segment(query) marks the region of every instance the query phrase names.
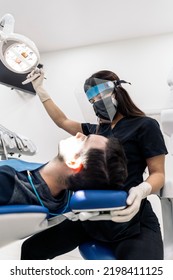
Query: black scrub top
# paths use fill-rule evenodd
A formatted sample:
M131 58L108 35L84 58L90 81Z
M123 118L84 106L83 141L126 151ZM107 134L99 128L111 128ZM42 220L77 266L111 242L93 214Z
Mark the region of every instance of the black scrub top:
M123 146L127 159L128 177L125 183L125 187L127 191L132 187L140 184L143 180L143 175L147 165L146 163L146 159L163 154L167 154L167 150L165 144L163 136L158 123L156 120L149 117L125 117L118 121L118 122L113 129L112 129L110 124L100 124L99 127L95 124L83 123L82 127L84 135L95 134L97 130L97 134L107 137L114 137L119 139Z
M124 186L127 192L132 187L136 186L143 181L143 175L147 165L146 163L146 159L163 154L167 154L167 150L165 144L163 136L157 121L149 117L123 117L112 129L110 124L100 124L99 126L95 124L83 123L82 127L84 135L97 134L107 137L115 137L119 139L124 148L128 163L128 176ZM149 201L145 198L141 204L140 210L129 222L121 223L117 223L110 221L99 221L95 222L91 221L87 221L83 222L83 225L90 236L95 239L107 242L113 242L128 238L137 234L140 234L141 225L155 231L159 231L158 219L153 211Z

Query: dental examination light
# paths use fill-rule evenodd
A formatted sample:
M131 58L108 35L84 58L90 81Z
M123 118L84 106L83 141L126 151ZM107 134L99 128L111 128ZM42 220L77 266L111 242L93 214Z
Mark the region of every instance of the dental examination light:
M7 68L13 72L20 74L23 74L28 73L37 68L38 63L39 65L40 57L39 52L36 46L31 40L24 36L16 33L14 33L14 25L15 21L13 16L10 14L6 14L1 18L0 23L0 58L2 62ZM25 80L23 84L27 82Z

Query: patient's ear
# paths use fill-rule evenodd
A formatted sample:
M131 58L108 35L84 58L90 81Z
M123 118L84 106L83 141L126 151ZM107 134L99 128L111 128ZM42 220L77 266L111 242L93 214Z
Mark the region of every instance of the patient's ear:
M80 172L82 170L83 166L83 164L80 157L79 157L76 159L67 160L66 163L66 164L68 167L76 172Z

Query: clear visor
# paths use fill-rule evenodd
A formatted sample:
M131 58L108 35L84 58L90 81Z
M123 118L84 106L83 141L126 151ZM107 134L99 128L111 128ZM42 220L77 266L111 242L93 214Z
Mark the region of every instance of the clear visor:
M94 78L93 77L92 81L89 78L89 82L93 82L89 84L85 83L85 85L80 87L82 88L80 89L76 95L79 104L85 119L87 123L88 122L96 123L97 122L97 118L108 121L112 121L116 113L116 109L115 105L112 101L112 94L114 90L115 86L113 82L105 80Z
M98 122L97 118L94 112L92 104L89 102L86 95L83 86L84 88L84 83L82 82L80 83L79 83L75 89L75 90L74 94L78 104L81 112L81 116L79 116L81 120L81 122L97 124Z

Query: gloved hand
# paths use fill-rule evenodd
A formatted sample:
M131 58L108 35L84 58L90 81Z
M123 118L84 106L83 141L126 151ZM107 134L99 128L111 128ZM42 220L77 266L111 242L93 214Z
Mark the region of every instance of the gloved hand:
M129 194L126 202L128 206L125 209L121 210L115 210L111 211L112 221L121 223L122 222L127 222L131 220L137 213L139 211L142 199L146 198L151 192L152 188L150 184L148 182L144 182L135 187L133 187L129 190Z
M90 212L84 211L82 211L78 213L70 212L63 214L65 216L69 219L73 221L81 220L79 221L91 220L95 218L93 217L99 216L99 211L94 211ZM97 218L96 219L97 221Z
M108 213L104 213L97 211L82 211L78 213L70 212L63 214L64 216L70 220L75 221L79 220L82 221L87 221L85 220L94 221L111 221L112 219L112 215L111 217L110 210Z
M64 216L70 220L75 221L79 220L78 214L76 214L73 212L66 212L68 213L63 213L63 217Z
M42 103L43 103L48 100L50 99L50 97L46 91L43 87L44 73L43 69L40 69L36 68L36 69L31 72L31 73L27 75L27 79L30 79L32 83L33 87L38 95Z

